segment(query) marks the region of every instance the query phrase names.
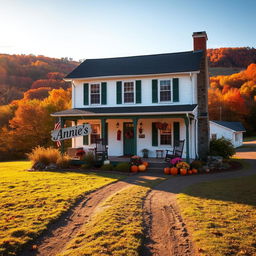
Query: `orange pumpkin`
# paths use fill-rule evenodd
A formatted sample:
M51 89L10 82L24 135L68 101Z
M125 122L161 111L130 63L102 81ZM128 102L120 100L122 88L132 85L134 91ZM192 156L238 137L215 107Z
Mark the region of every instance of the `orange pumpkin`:
M189 175L193 174L193 171L192 170L188 170L188 174L191 174Z
M145 161L142 163L142 164L146 166L147 168L149 164L149 163Z
M197 174L198 172L198 170L194 168L195 169L192 169L193 174Z
M178 174L178 168L174 167L170 168L170 174L175 176L176 175Z
M142 171L146 171L146 166L142 164L138 166L138 170L144 172Z
M183 176L187 174L187 169L180 169L180 174Z
M135 172L134 173L138 172L138 166L134 165L133 164L130 168L131 172Z
M170 168L166 167L165 169L164 167L164 173L166 174L170 174Z

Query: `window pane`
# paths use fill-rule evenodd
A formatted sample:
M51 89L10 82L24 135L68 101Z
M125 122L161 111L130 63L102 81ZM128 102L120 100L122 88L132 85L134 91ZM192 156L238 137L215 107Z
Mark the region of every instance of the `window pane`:
M100 104L100 84L91 84L91 104Z
M171 145L172 143L172 129L171 124L169 124L165 127L167 128L163 130L162 128L160 131L160 144L163 145Z
M171 99L171 92L169 91L160 91L160 101L170 101Z
M161 80L160 83L160 101L171 101L171 81L169 80Z
M169 135L161 135L160 142L161 145L171 145L171 134Z
M91 140L90 143L92 144L96 143L96 140L100 138L100 125L98 124L92 124L91 126L92 132L90 138L91 136Z
M124 85L124 103L133 103L134 101L134 83L132 82L125 82Z

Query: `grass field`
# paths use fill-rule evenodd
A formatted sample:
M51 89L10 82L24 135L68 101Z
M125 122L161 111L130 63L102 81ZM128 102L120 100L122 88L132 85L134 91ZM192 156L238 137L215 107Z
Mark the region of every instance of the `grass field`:
M0 163L0 229L0 255L16 255L17 250L23 245L37 236L45 229L49 223L57 218L65 211L82 195L124 177L120 175L108 174L101 175L94 173L58 172L29 172L25 170L31 166L30 162L4 162Z
M251 256L256 255L256 175L253 176L227 180L201 183L190 187L177 197L183 216L191 230L194 241L201 255L213 256L234 255L244 255Z
M155 179L157 180L145 181L140 185L133 185L126 188L115 194L111 197L101 206L103 210L98 212L92 219L92 221L85 225L82 230L67 247L65 251L60 256L79 256L83 255L104 256L110 255L117 256L138 256L143 239L143 201L152 186L163 180L164 179Z

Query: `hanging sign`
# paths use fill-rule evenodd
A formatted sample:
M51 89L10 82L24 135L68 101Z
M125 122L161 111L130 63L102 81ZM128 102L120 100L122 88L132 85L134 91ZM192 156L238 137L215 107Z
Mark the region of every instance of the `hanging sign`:
M51 131L52 141L59 141L68 139L81 136L85 136L91 133L91 125L89 124L84 124L82 125L74 126L66 128L64 128L53 130Z

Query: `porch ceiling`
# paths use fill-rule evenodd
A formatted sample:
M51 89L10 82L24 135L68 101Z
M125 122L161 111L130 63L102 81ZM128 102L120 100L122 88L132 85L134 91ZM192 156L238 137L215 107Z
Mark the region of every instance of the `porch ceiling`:
M86 108L80 108L70 109L58 112L51 114L51 116L58 117L68 117L83 116L87 117L94 116L92 117L99 116L105 116L132 115L136 116L137 115L154 115L177 114L192 113L194 109L195 109L197 105L195 104L189 104L185 105L179 105L157 106L142 106L120 107L108 107Z

